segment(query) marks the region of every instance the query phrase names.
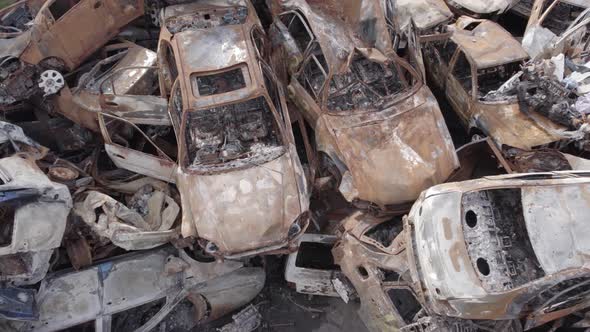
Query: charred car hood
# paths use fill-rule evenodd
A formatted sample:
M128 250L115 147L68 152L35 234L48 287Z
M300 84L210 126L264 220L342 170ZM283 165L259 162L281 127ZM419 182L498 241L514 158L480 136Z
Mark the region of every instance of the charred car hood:
M420 91L389 109L377 112L348 116L325 116L331 132L336 138L342 160L349 170L353 187L346 189L341 186L341 191L345 197L351 201L356 198L365 201L373 202L382 206L406 203L415 200L421 191L433 185L444 182L459 164L451 138L437 104L424 86Z
M288 152L276 159L262 165L210 175L199 175L180 172L177 183L181 194L183 212L182 231L184 237L197 235L212 242L224 253L235 254L281 244L286 244L290 226L302 212L295 171L299 168L295 167Z

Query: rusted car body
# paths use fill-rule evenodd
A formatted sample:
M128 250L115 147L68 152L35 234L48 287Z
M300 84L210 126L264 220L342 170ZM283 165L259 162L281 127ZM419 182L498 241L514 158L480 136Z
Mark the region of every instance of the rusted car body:
M386 4L390 6L393 4L394 9L391 14L397 19L399 29L405 30L410 23L410 19L413 23L418 33L422 35L423 34L429 33L439 26L449 24L454 15L446 4L444 0L388 0Z
M89 71L82 74L77 86L70 89L67 84L55 98L55 110L70 120L84 127L96 132L100 132L98 121L98 113L103 112L121 117L139 124L164 125L171 125L167 111L167 99L152 95L157 88L157 57L155 52L132 43L112 44L101 51L105 54L105 58L92 67Z
M427 71L436 87L444 91L450 103L469 133L482 133L492 138L499 148L505 145L527 150L533 147L561 140L559 132L566 129L541 115L535 114L530 117L521 112L516 94L496 96L494 92L520 71L520 67L529 56L518 41L496 23L486 20L478 20L462 16L454 25L448 26L449 31L429 39L424 48Z
M0 56L2 75L0 105L8 107L34 95L37 91L37 81L42 71L50 69L60 72L68 72L76 68L88 57L119 32L119 29L143 14L143 1L138 0L120 1L111 0L101 1L84 0L80 1L56 0L43 1L37 0L27 0L19 2L0 11L0 17L4 18L0 35ZM63 77L56 77L54 84L63 85Z
M0 254L0 279L10 285L26 285L35 284L45 277L50 265L50 259L55 249L61 245L68 216L72 207L72 201L68 188L64 185L50 181L48 177L36 166L35 161L31 156L23 154L0 159L0 178L2 182L0 189L2 199L0 203L2 214Z
M160 91L165 96L170 95L169 112L178 148L173 157L148 140L150 136L141 133L155 148L151 156L113 141L115 131L109 131L108 122L116 118L103 113L100 118L108 154L117 166L170 182L175 182L181 194L182 218L182 236L187 237L198 237L208 253L229 258L233 258L294 249L298 238L307 227L309 198L305 176L297 155L288 112L282 90L270 68L263 59L265 36L253 7L246 1L235 2L221 0L169 6L161 12L162 27L158 51L160 64ZM141 129L131 122L117 118L136 129Z
M422 80L420 74L406 61L395 54L383 7L376 1L317 2L309 3L299 0L282 2L279 14L274 17L273 38L277 68L282 61L283 73L290 73L289 96L298 107L301 117L313 128L308 141L315 143L319 158L337 181L339 190L348 201L363 207L375 207L381 210L390 210L414 200L423 188L445 181L458 164L451 139L435 99ZM371 24L372 29L362 30L366 24Z
M384 223L370 216L356 214L343 221L343 235L333 251L336 261L356 288L363 304L361 311L363 319L371 330L381 331L399 328L408 332L420 327L425 331L491 328L495 330L527 330L589 307L590 274L585 238L589 229L586 225L590 179L587 172L554 172L546 173L503 175L435 186L422 193L403 223L403 231L400 222Z
M510 9L517 4L521 0L492 0L488 1L482 0L446 0L447 4L460 15L468 15L474 17L493 16L502 14Z
M89 268L78 271L63 271L49 275L42 282L36 297L37 306L36 318L16 324L17 330L56 331L74 327L83 323L92 322L97 331L108 331L116 328L118 319L125 318L126 312L153 303L157 309L157 304L161 302L161 310L152 310L152 316L140 326L135 326L134 331L152 331L174 309L183 301L189 300L193 305L184 320L178 324L187 324L189 329L196 324L216 319L250 302L261 291L265 281L265 275L262 268L252 267L244 267L242 263L233 261L203 263L194 260L183 251L176 250L171 245L162 248L130 254L101 262Z
M535 0L522 43L524 47L532 58L536 59L553 56L570 51L571 46L579 40L583 40L590 26L590 4L586 1L568 0L555 2L544 0Z

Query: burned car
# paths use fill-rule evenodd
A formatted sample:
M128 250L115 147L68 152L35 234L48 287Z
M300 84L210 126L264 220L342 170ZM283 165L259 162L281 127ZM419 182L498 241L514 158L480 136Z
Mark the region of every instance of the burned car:
M53 182L39 169L31 155L25 154L20 154L0 159L0 178L2 182L0 186L1 199L0 203L2 220L0 235L0 279L10 285L26 285L35 284L45 277L50 265L50 260L55 249L60 247L66 226L67 218L72 206L72 200L68 188L64 185ZM11 125L13 130L18 127ZM5 122L2 129L6 129Z
M504 85L517 74L529 56L516 39L508 32L495 23L487 20L478 20L462 16L454 25L448 26L448 31L432 38L424 47L427 71L436 87L444 91L450 104L457 114L470 135L477 134L484 134L492 138L498 147L509 146L527 150L537 146L557 141L564 138L558 133L566 129L563 125L557 124L542 115L530 116L521 111L516 93L507 94L501 92Z
M376 208L380 210L394 210L413 201L424 188L444 181L458 165L453 145L435 98L423 82L420 74L406 61L395 54L385 18L379 3L372 1L357 3L349 1L342 5L330 2L308 4L304 1L290 1L284 3L273 24L274 63L283 63L282 75L290 74L289 97L298 107L301 118L310 128L308 141L315 142L321 169L334 178L338 189L347 200L363 208ZM374 19L381 23L375 25L377 39L372 43L356 37L366 22ZM354 11L356 6L370 7L376 14L370 19L363 16L370 11ZM347 23L342 20L343 15L347 17Z
M55 98L54 110L81 126L100 133L97 117L98 112L106 112L138 123L156 125L170 125L167 109L168 103L167 99L154 95L158 88L157 69L157 56L155 52L130 42L109 45L100 50L102 59L87 70L80 70L80 77L75 87L70 87L66 84Z
M494 0L490 1L480 0L446 0L447 4L455 11L462 15L468 15L474 17L485 17L499 15L504 13L521 1L519 0Z
M173 130L171 144L151 141L152 134L145 133L135 123L104 113L99 118L105 139L107 152L117 166L176 184L180 192L182 211L182 236L187 237L198 237L207 253L232 258L294 249L290 247L307 227L309 198L305 176L296 152L289 116L282 89L263 57L265 36L253 7L246 1L237 2L220 0L170 6L163 9L161 16L162 28L158 50L160 65L160 92L165 96L170 94L169 111ZM136 132L135 138L119 140L121 126ZM130 144L136 139L144 143L134 145L142 148L141 152L134 150ZM170 126L160 126L151 131L170 130ZM165 145L173 148L166 152Z
M588 258L585 238L589 229L585 222L589 210L586 196L590 188L590 179L587 172L554 172L546 173L504 175L435 186L422 193L408 216L404 218L403 231L400 223L375 223L371 218L355 215L344 221L346 231L334 250L336 260L357 289L367 315L373 319L366 324L376 326L373 330L384 330L388 327L398 327L404 331L465 330L493 330L512 331L527 330L590 307Z
M36 306L29 306L20 298L14 299L14 303L20 306L8 309L27 308L24 312L33 317L26 322L15 322L15 330L56 331L74 327L86 326L98 330L120 330L131 331L172 330L169 325L174 325L185 330L190 330L197 324L216 319L250 302L261 290L266 279L263 269L259 267L245 267L242 263L233 261L203 262L196 261L183 250L177 250L171 246L165 246L158 249L132 253L98 263L88 268L78 271L61 271L47 276L42 282L39 290L35 296ZM133 315L140 316L143 320L133 319ZM184 315L178 316L179 311L185 311ZM168 322L168 326L159 324Z
M574 34L580 34L580 39L584 38L590 24L590 2L571 0L555 2L543 0L537 0L534 4L522 42L523 46L532 58L540 58L561 53L565 53L572 44L566 44L566 40L571 40Z
M143 14L143 1L138 0L122 1L111 0L101 1L83 0L79 1L59 0L42 1L38 0L24 0L0 10L0 107L7 109L13 108L23 101L37 94L49 95L57 93L65 83L63 73L74 70L88 57L119 32L119 29Z

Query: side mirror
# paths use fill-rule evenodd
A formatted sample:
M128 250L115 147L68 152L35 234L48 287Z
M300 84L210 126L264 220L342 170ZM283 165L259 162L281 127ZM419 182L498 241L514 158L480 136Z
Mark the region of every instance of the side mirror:
M296 72L303 61L303 51L299 47L293 37L289 32L286 26L281 21L277 19L272 24L269 32L272 49L276 51L282 49L286 56L287 60L287 68L289 76L294 74Z

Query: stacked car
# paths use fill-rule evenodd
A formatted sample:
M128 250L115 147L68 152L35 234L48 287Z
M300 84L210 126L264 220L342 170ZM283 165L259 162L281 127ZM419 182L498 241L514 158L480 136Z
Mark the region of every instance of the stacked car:
M292 292L338 298L355 307L369 331L513 331L587 327L590 302L587 237L589 216L590 146L590 5L584 1L302 0L21 0L0 8L0 330L13 331L101 330L172 331L198 329L243 307L221 331L273 330L259 312L267 279L275 280L271 257L277 257Z

